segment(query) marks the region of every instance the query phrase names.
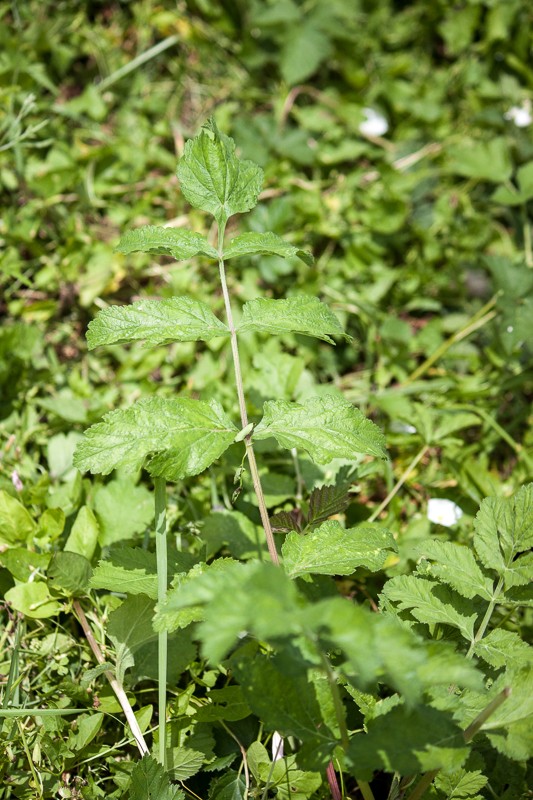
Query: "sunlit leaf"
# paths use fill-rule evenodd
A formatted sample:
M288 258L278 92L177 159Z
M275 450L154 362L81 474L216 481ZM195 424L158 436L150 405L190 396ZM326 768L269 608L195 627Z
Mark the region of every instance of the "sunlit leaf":
M127 254L139 251L149 253L169 255L178 260L185 260L201 254L217 259L218 255L216 251L201 234L189 230L149 225L128 231L122 236L115 250Z
M274 437L282 447L289 449L295 448L307 451L312 459L320 464L326 464L334 458L354 459L362 453L386 459L385 438L380 429L349 402L338 396L329 395L322 397L315 397L300 403L293 403L285 401L267 401L264 406L264 417L254 430L254 439Z
M485 576L476 561L473 553L469 548L453 542L444 542L434 539L425 539L416 549L417 553L427 559L431 559L432 563L427 566L427 574L448 584L463 596L469 598L480 596L487 600L492 599L493 589L493 581Z
M129 800L182 800L185 796L182 790L177 786L172 785L162 765L157 762L153 757L147 754L142 759L137 761L131 773L131 780L129 792Z
M410 575L401 575L393 578L386 583L383 592L384 597L397 604L399 609L409 610L414 618L429 625L439 623L458 628L467 640L472 640L474 635L474 627L478 614L468 612L472 609L460 596L456 595L445 586Z
M250 255L277 255L285 258L298 257L307 264L311 266L314 260L312 254L297 247L292 245L279 236L271 232L264 232L258 233L250 232L246 232L231 240L224 251L224 259L230 259Z
M511 498L491 497L483 501L474 522L475 531L474 546L480 559L485 567L495 570L504 579L506 588L527 584L533 579L533 559L530 550L533 546L533 483L523 487Z
M119 465L129 471L135 471L145 465L152 475L165 477L169 480L179 480L186 476L200 473L221 455L233 441L237 429L217 401L213 400L209 403L183 398L166 398L153 396L139 401L128 409L112 411L104 417L104 421L93 426L86 431L75 453L75 464L81 471L108 474Z
M263 171L251 161L237 159L235 152L235 144L232 139L220 133L214 120L210 119L203 127L199 135L187 142L177 170L181 190L188 202L195 207L211 213L220 225L225 225L228 218L237 213L246 212L255 206L263 183Z
M371 571L376 571L382 568L391 551L396 552L397 548L393 535L377 526L366 525L346 530L336 520L328 520L311 532L303 536L297 533L288 533L282 548L284 566L289 576L293 578L305 574L349 575L362 566Z
M280 334L293 332L315 337L334 344L331 335L345 336L342 326L331 310L316 297L297 295L286 299L276 300L259 298L246 303L243 308L242 320L236 329L241 333L252 330Z
M144 340L147 345L159 345L179 341L207 341L215 337L229 336L229 328L217 318L205 303L188 297L174 297L169 299L159 300L142 300L126 306L111 306L100 312L95 319L90 322L87 334L87 340L90 350L98 346Z

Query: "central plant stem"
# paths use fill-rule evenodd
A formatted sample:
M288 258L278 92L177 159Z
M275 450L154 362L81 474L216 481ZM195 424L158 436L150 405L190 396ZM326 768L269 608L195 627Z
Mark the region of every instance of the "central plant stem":
M224 226L220 224L218 234L219 272L224 301L227 321L230 332L232 353L241 422L243 429L249 426L245 400L237 338L226 277L223 255ZM250 433L244 439L254 490L257 498L259 510L271 559L274 564L279 565L279 559L269 518L252 443L252 434Z
M166 491L166 480L157 476L154 480L155 500L155 524L158 591L158 602L160 608L166 599L167 587L167 568ZM159 761L165 768L166 752L166 704L168 632L164 630L158 633L158 706L159 728Z

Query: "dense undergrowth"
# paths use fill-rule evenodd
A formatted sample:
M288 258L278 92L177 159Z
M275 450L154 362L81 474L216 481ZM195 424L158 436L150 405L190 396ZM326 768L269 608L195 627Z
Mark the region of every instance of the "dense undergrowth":
M413 798L425 779L427 798L527 798L531 741L531 541L533 536L531 390L533 144L531 136L531 13L522 1L467 0L461 4L349 0L222 2L28 2L0 2L0 581L3 595L1 761L3 798L121 798L176 797L180 787L190 798L330 797L337 781L346 797ZM179 575L155 625L169 630L167 778L152 761L144 769L106 672L123 683L145 739L158 755L157 635L151 625L157 591L152 480L146 470L91 477L72 466L85 430L113 409L127 409L140 398L166 404L181 398L221 404L239 428L230 348L225 337L144 347L142 341L88 350L84 334L99 311L148 298L187 297L225 317L217 267L201 254L177 262L170 256L114 250L125 232L148 224L201 234L216 248L216 226L174 177L186 143L212 114L239 154L265 170L259 202L249 214L229 218L226 239L272 231L291 244L290 253L245 254L227 274L236 312L256 298L319 297L349 334L332 344L291 329L274 339L252 328L239 342L248 416L258 424L266 402L309 404L311 397L351 401L384 432L389 458L314 458L308 449L254 439L264 494L284 569L269 566L256 496L238 441L201 475L180 474L167 488L170 576ZM374 559L345 554L345 530L380 537ZM79 623L85 615L104 653L100 667ZM482 710L513 691L475 730L468 729ZM273 761L282 740L286 758Z

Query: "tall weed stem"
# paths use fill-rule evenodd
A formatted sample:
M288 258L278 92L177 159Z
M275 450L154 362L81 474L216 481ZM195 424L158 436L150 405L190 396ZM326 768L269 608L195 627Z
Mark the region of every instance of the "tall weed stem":
M218 237L219 271L227 321L230 332L232 353L237 393L242 427L243 429L249 425L248 421L237 338L226 277L223 255L224 226L219 225ZM252 435L248 434L244 439L248 461L254 489L256 496L270 556L273 563L279 566L279 559L269 518L252 442Z
M158 602L160 606L165 602L167 590L167 545L166 504L166 480L157 476L154 480L155 498L155 518L156 552L158 584ZM167 674L167 658L168 632L164 630L158 633L158 707L159 729L159 761L165 768L166 738L166 696Z

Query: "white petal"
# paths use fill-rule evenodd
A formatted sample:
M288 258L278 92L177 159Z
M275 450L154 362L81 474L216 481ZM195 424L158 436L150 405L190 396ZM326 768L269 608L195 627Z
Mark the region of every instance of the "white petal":
M441 498L432 498L428 500L427 513L428 521L448 527L455 525L463 515L462 509L450 500Z
M283 739L280 734L276 731L274 731L271 742L272 752L272 758L273 762L282 759L284 755L284 744Z
M518 127L528 127L533 121L530 104L526 102L521 106L515 106L510 108L504 115L505 119L513 122Z
M389 126L387 120L383 115L371 108L364 108L363 112L365 116L365 120L359 125L359 130L363 135L370 136L383 136L388 130Z

